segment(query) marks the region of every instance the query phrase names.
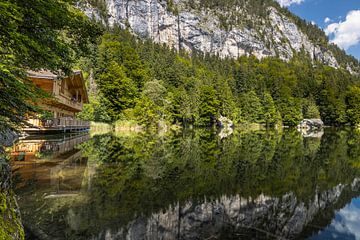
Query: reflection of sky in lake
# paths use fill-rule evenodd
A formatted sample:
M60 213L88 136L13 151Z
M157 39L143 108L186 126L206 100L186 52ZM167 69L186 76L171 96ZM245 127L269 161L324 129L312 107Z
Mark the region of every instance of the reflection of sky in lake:
M359 198L353 199L351 203L347 205L342 209L337 212L335 217L332 221L330 225L316 235L309 238L313 240L326 239L353 239L360 240L360 196Z

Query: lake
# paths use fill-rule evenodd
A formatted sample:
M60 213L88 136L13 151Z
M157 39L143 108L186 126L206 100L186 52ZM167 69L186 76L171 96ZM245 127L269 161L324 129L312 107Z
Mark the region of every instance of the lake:
M13 177L19 205L28 239L337 239L360 239L360 131L348 129L326 129L322 132L313 134L302 134L295 130L287 129L280 131L235 131L230 135L207 129L190 130L174 133L153 134L139 133L118 133L35 136L21 140L8 150L12 158Z

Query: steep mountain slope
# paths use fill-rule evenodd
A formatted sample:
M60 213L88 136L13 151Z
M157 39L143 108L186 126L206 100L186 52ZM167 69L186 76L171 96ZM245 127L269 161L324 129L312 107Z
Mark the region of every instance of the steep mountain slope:
M359 65L357 60L347 55L335 45L329 44L328 40L323 31L295 16L272 0L229 0L223 1L213 0L89 0L83 0L88 3L81 6L89 16L96 16L111 26L116 25L127 28L140 37L153 39L156 43L163 43L175 49L194 50L218 55L222 57L238 58L239 56L252 54L259 58L274 56L284 60L288 60L298 53L304 53L314 60L336 68L341 67L350 71L358 71Z
M81 7L91 17L98 19L109 26L99 41L85 67L98 86L98 93L94 102L83 115L84 120L115 122L120 121L130 121L151 128L156 129L164 123L173 124L203 126L212 126L218 124L221 116L231 119L235 124L250 123L264 124L268 126L282 125L295 126L304 118L321 118L328 125L360 125L360 80L356 73L360 72L358 61L330 43L322 30L295 16L272 0L216 0L166 0L83 0Z

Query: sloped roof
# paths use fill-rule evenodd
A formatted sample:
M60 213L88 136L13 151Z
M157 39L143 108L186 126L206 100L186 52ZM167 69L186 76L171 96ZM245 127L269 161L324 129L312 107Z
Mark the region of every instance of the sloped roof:
M29 71L31 70L27 71L28 77L40 78L47 79L51 79L55 80L58 79L58 75L55 74L50 71L46 70L34 71Z
M77 70L75 71L73 71L74 76L78 78L79 80L79 84L81 84L77 87L81 87L83 91L84 95L83 98L84 96L84 101L85 103L89 103L89 100L87 91L84 78L82 72L83 71Z

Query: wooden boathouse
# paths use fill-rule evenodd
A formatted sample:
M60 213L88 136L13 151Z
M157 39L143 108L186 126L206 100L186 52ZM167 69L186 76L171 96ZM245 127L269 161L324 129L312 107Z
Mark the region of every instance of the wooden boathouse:
M75 71L69 76L62 78L49 71L37 71L39 72L28 71L28 77L33 83L35 85L48 93L52 97L43 99L37 105L41 107L46 112L48 116L44 117L40 116L37 118L29 118L28 120L29 126L23 129L23 131L30 134L43 133L84 131L90 129L90 122L78 120L75 117L77 113L81 112L85 103L89 103L89 101L84 79L81 71Z

